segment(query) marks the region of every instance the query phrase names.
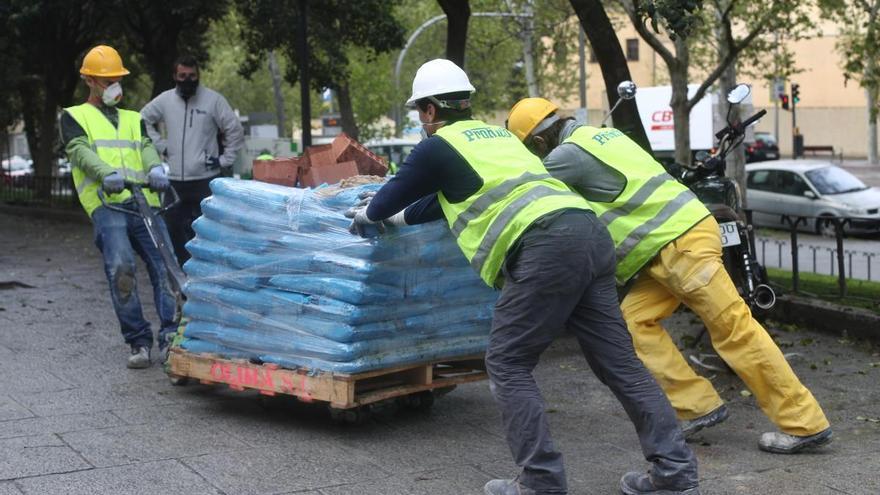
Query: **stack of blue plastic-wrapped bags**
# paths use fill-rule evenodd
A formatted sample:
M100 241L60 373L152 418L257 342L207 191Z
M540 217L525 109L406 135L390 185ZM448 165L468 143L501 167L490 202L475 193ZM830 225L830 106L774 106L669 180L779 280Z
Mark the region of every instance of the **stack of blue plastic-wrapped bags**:
M484 352L496 293L485 285L467 263L444 222L402 228L371 238L359 238L348 233L350 220L343 215L363 192L377 190L381 184L365 184L351 187L325 186L314 189L298 189L251 181L218 178L210 183L213 195L202 202L203 215L192 225L197 235L187 246L193 257L183 267L189 278L183 315L188 320L181 345L185 350L253 359L286 367L352 373L424 361Z

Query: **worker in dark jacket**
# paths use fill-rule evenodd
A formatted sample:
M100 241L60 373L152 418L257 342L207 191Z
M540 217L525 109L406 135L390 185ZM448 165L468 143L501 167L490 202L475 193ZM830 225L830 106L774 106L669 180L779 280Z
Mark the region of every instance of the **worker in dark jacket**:
M438 59L425 63L416 74L409 104L416 104L427 138L414 148L394 177L365 205L350 212L355 230L384 220L397 226L445 219L468 261L488 286L502 288L496 304L486 357L491 389L500 406L508 444L521 472L514 480L490 480L484 492L491 495L566 494L567 484L561 455L551 439L544 402L532 374L542 353L567 326L576 336L591 368L618 398L635 426L646 458L653 464L648 473L628 472L619 483L624 494L698 494L697 462L684 440L671 407L658 385L636 356L616 300L613 245L608 234L584 200L546 172L539 159L533 155L507 130L471 118L470 93L474 91L465 73L451 61Z

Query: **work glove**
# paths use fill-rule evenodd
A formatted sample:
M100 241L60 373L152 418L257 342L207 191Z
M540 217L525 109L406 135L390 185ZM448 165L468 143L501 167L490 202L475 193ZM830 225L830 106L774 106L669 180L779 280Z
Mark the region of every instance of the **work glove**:
M102 183L102 187L104 191L110 194L114 194L121 193L125 188L125 184L123 176L119 172L114 172L104 177Z
M354 235L358 235L361 237L368 237L366 227L369 225L374 225L378 231L379 234L383 234L387 231L382 221L373 221L368 218L366 213L367 205L362 206L356 206L346 211L345 216L352 219L349 229L349 232Z
M148 175L149 188L153 191L158 192L166 191L169 186L169 180L165 172L164 163L163 165L156 166L151 169Z
M387 231L386 226L402 226L407 225L404 216L404 210L390 217L380 221L372 221L367 217L366 212L370 202L377 192L374 191L366 191L359 194L359 202L345 213L346 218L352 218L352 222L349 228L351 234L366 237L366 225L374 225L379 233L383 234Z

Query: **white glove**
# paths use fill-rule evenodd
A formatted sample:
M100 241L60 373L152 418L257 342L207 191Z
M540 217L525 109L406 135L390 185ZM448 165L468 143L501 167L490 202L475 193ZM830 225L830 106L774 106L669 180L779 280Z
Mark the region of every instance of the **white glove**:
M367 237L365 227L368 225L375 225L380 234L384 234L386 231L385 226L382 221L373 221L369 219L366 213L367 205L362 206L358 205L346 211L345 216L352 219L349 229L349 232L354 235L358 235L362 237Z

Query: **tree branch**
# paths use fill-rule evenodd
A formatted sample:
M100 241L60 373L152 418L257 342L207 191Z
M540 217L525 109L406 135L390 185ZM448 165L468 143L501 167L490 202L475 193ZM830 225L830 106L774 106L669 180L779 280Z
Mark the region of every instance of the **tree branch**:
M704 97L706 92L721 75L728 66L736 59L740 52L750 44L764 29L769 20L775 13L775 9L771 9L768 13L763 16L748 35L738 43L733 43L730 51L719 63L706 79L703 81L694 94L688 101L688 110L690 110Z

